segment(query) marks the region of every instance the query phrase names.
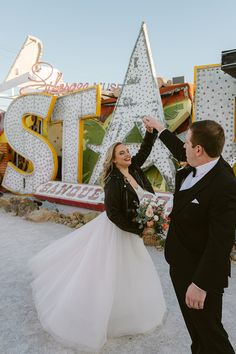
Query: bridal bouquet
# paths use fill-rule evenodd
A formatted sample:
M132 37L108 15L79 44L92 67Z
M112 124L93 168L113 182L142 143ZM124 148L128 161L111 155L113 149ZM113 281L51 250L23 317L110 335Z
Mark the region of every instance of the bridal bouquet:
M140 203L137 209L136 208L137 212L136 220L140 225L140 229L144 227L150 227L150 225L156 235L158 239L164 240L169 226L169 219L167 215L165 213L165 209L162 201L158 201L156 197L151 197L153 198L143 198Z

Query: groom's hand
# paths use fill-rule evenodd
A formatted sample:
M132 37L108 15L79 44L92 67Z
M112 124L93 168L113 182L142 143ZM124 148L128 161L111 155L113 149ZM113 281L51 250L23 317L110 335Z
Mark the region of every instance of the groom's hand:
M207 293L206 291L199 288L194 284L192 283L188 288L186 294L185 301L187 306L192 309L202 309L204 308L204 304Z

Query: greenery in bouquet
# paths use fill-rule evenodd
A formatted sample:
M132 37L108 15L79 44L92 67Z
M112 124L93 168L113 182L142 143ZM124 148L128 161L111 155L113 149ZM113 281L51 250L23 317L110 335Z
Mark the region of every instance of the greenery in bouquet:
M142 229L140 228L146 227L151 224L157 238L164 241L166 237L166 235L169 225L169 219L165 212L165 209L163 201L158 200L155 196L151 198L144 198L141 200L139 205L137 209L136 208L137 212L136 221L140 224L139 228Z

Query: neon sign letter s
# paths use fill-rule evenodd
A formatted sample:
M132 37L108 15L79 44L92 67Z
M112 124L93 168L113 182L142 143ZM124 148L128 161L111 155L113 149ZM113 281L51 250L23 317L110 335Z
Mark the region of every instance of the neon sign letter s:
M7 189L20 194L32 194L39 185L55 178L57 173L58 164L56 152L54 148L48 140L39 134L26 127L25 120L25 116L30 114L38 116L45 120L49 119L56 100L56 98L46 94L27 94L29 95L19 97L12 102L5 115L4 124L4 131L8 142L14 151L33 163L33 170L30 174L21 170L12 163L8 163L2 184Z

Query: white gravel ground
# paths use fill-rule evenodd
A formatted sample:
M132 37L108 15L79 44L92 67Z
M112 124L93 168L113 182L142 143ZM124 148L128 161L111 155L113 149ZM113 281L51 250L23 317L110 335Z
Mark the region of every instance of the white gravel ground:
M28 260L40 250L55 240L65 235L71 231L67 226L50 223L42 223L36 224L0 211L0 354L7 354L82 354L82 352L63 347L52 338L41 328L32 300L30 284L32 279L27 266ZM181 316L169 278L167 265L163 257L163 252L158 251L154 248L148 248L161 280L168 308L167 318L162 328L146 335L130 336L109 340L100 354L124 354L128 353L143 354L190 354L190 341ZM236 265L232 264L232 276L229 289L226 290L224 300L224 325L230 336L233 345L236 349Z

